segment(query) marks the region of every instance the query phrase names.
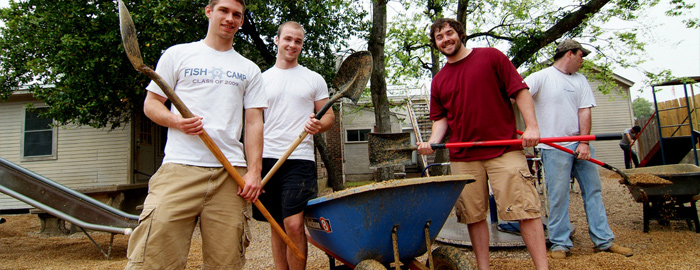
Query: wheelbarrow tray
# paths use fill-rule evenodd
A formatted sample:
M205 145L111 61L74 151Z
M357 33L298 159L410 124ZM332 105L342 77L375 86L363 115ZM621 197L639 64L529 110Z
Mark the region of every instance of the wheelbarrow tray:
M429 235L431 243L440 231L466 183L474 181L472 176L462 175L460 176L445 176L396 180L371 184L341 191L309 201L305 214L305 221L312 243L344 263L353 267L363 260L372 259L384 264L394 261L392 238L392 229L397 226L397 242L399 258L403 260L414 258L427 252L426 246L425 225L430 220Z
M671 165L666 165L643 167L632 169L624 170L625 174L644 173L655 175L673 182L672 185L656 187L643 187L628 185L627 186L636 202L645 202L651 197L673 196L674 197L691 197L700 194L700 167L689 164L673 164Z

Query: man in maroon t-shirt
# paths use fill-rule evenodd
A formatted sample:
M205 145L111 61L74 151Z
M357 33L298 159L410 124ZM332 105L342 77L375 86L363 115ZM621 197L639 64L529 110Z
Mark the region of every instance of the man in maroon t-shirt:
M430 39L432 45L447 57L447 63L433 79L431 87L430 119L434 121L430 140L418 146L420 154L427 155L434 153L429 144L440 143L449 129L451 142L461 142L508 139L517 138L515 117L511 99L518 105L526 125L522 146L449 149L452 174L469 174L475 176L476 182L467 185L461 194L456 206L458 221L467 225L479 269L489 269L489 231L486 219L489 197L489 183L496 199L499 219L519 221L522 235L536 268L548 269L543 226L541 220L540 203L533 178L529 171L523 148L537 145L540 136L532 99L527 86L513 65L503 53L493 48L466 48L463 44L465 33L460 23L451 19L437 19L431 27Z

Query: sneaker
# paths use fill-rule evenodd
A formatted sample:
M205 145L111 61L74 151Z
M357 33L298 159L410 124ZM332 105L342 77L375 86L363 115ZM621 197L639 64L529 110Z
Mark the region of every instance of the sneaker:
M614 243L607 249L602 251L604 251L624 255L624 256L629 257L633 255L633 251L629 248Z
M554 259L565 259L567 255L567 252L564 250L555 250L551 251L551 257Z

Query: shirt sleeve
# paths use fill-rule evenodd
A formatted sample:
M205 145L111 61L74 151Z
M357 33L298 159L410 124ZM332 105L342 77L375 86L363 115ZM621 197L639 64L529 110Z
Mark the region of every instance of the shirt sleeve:
M268 102L266 94L262 86L263 86L262 75L258 69L246 87L244 97L244 109L257 108L267 108Z
M176 85L177 79L177 75L174 69L175 63L173 54L174 54L173 48L171 47L164 52L161 56L156 66L156 72L163 80L166 83L172 88L174 89L174 85ZM164 92L160 87L155 81L151 81L145 89L149 91L159 95L163 97L167 97Z
M318 101L329 97L328 87L326 82L320 74L314 73L316 79L315 82L315 87L316 91L314 99L314 101Z
M584 75L580 74L581 78L581 89L583 90L580 103L578 108L591 108L597 106L592 89L589 84L587 79Z

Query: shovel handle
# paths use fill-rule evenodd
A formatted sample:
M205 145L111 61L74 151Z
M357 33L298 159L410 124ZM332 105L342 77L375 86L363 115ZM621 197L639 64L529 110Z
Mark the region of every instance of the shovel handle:
M588 161L600 166L604 168L615 172L621 175L626 183L630 183L628 177L625 173L614 167L610 165L599 160L593 158L589 158ZM577 153L576 153L572 150L562 146L552 143L544 143L547 145L555 148L562 151L566 152L575 156L577 156ZM519 130L518 129L517 133L522 136L523 132ZM613 135L613 133L609 133L611 134L604 134L607 135L602 137L604 137ZM622 135L618 135L619 138Z
M145 74L156 82L156 83L166 95L171 102L177 109L183 117L190 118L194 116L191 112L168 84L153 70L146 66L144 66L138 70ZM220 149L204 129L203 132L199 136L212 153L225 169L233 178L240 187L246 185L244 181ZM305 257L286 234L283 230L260 201L256 200L254 204L260 211L274 230L290 248L299 259L305 260Z
M306 131L303 131L288 148L285 153L281 156L273 166L267 173L263 179L261 183L261 187L264 187L265 185L291 154L296 148L303 140L308 134Z
M476 147L502 146L522 144L522 139L509 139L505 140L481 141L436 144L431 144L431 149L457 148ZM540 138L539 142L547 144L548 143L562 142L581 141L604 140L618 140L622 138L621 134L617 133L607 133L609 134L588 135L570 136L556 137Z

